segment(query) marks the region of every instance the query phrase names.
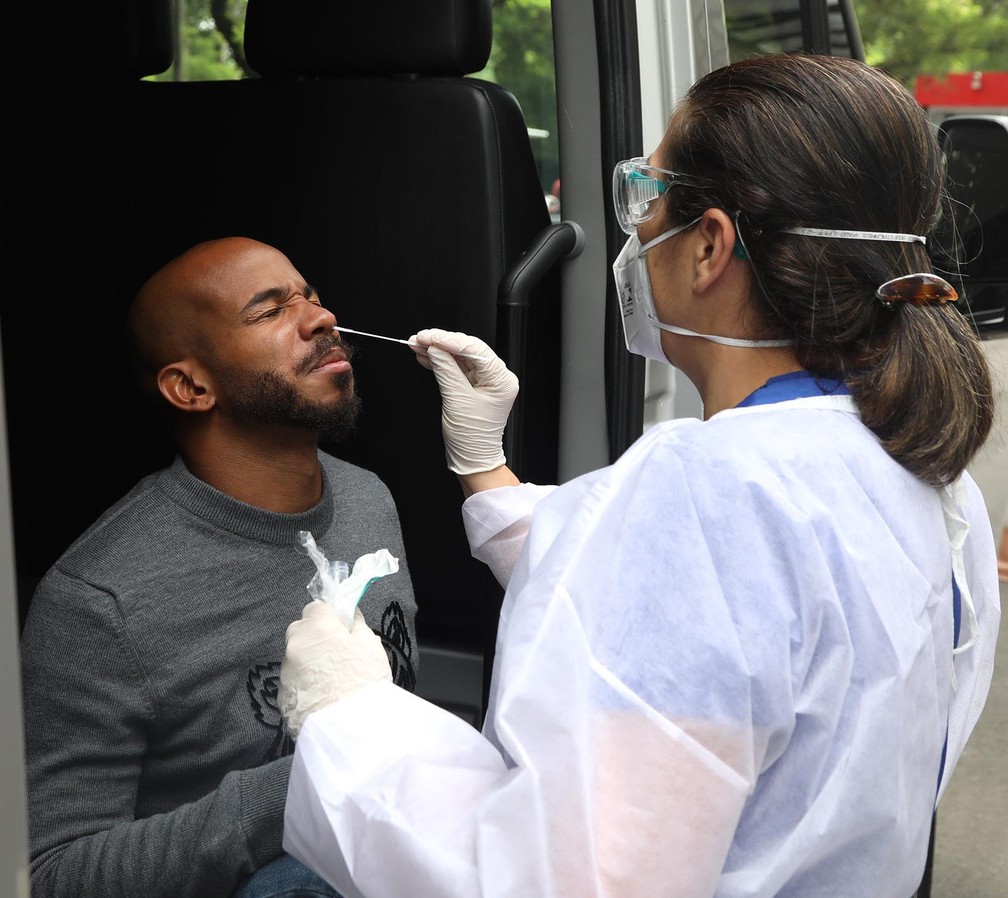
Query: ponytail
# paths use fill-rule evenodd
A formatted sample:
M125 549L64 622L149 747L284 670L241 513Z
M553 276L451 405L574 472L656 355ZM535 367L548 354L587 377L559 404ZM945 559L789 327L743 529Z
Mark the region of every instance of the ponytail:
M846 380L865 424L877 435L886 451L902 465L928 483L938 486L950 483L961 474L987 438L993 424L994 406L990 373L981 343L962 313L950 304L913 305L899 302L888 313L899 317L888 340L877 349L867 349L862 363Z

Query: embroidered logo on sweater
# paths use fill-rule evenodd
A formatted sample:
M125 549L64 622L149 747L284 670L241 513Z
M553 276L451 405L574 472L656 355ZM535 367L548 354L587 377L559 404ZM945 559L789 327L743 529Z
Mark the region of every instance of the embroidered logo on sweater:
M266 756L268 760L275 760L293 752L293 742L284 725L277 701L281 664L280 660L257 665L249 670L246 686L255 717L267 728L274 731L274 736Z
M379 634L389 658L393 681L398 685L410 691L415 691L416 677L413 662L413 647L403 611L399 603L394 601L386 607L382 617Z

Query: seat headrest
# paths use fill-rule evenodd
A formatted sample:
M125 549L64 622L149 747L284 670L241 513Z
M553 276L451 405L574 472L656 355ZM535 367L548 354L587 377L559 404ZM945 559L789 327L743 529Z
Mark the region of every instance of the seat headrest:
M343 0L248 0L243 47L250 66L261 75L329 75L402 74L460 76L480 71L486 64L492 43L491 0L386 0L382 3L350 2Z
M33 3L14 3L5 14L5 33L10 37L0 58L0 73L9 77L34 81L53 81L71 76L78 81L128 81L163 72L171 66L174 55L174 25L173 0L104 0L100 4L78 0L53 0L46 3L43 12Z

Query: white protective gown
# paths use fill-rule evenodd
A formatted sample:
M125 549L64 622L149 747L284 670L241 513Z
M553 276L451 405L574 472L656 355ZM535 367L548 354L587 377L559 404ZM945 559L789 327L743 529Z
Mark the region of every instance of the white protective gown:
M711 896L871 896L907 898L921 881L944 738L949 727L945 783L987 698L1000 612L993 537L979 489L967 475L952 490L938 491L913 477L884 452L845 396L821 396L722 412L706 422L677 420L652 427L613 465L555 488L526 485L478 493L464 504L472 551L509 583L501 615L490 705L483 734L439 708L389 684L369 686L308 717L297 743L287 802L284 848L324 875L347 898L555 898ZM961 650L953 657L953 566L963 595Z

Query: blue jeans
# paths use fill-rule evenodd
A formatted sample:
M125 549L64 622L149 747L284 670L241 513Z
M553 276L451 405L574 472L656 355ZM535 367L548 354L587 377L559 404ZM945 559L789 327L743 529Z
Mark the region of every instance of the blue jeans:
M259 869L232 894L232 898L341 898L340 894L323 879L295 858L285 853Z

